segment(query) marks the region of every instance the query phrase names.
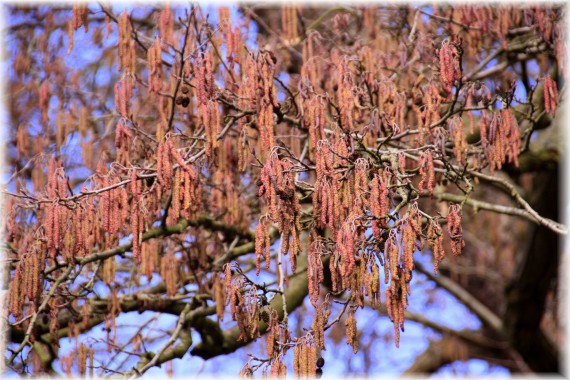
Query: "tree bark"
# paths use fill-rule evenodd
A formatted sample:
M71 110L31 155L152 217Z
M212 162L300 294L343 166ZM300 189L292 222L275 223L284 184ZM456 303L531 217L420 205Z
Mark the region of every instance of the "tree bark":
M537 372L559 373L559 358L558 351L554 344L550 342L540 328L540 323L543 317L545 309L545 300L548 292L553 283L557 280L559 263L558 248L559 250L558 236L547 228L530 224L529 228L531 237L526 250L522 255L514 278L505 291L507 303L504 319L505 331L510 344L520 353L531 369ZM542 215L555 220L559 220L558 203L559 192L558 171L537 174L534 180L534 185L537 190L533 208Z

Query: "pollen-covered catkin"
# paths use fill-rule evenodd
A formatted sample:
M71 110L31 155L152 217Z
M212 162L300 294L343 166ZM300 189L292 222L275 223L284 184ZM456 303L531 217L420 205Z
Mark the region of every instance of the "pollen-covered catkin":
M358 341L357 322L354 316L354 312L350 312L349 315L345 321L346 333L346 340L347 344L351 345L354 353L357 353L358 351L359 342Z

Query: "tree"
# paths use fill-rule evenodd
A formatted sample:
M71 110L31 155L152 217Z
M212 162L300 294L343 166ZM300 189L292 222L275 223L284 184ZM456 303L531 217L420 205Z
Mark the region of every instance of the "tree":
M405 326L423 326L424 348L401 372L433 372L460 359L480 358L514 372L557 372L562 333L557 316L559 275L558 239L569 231L559 220L560 96L565 70L562 6L440 6L406 5L322 8L294 5L272 8L141 7L137 9L81 4L70 7L42 6L9 8L7 41L9 72L10 145L7 152L9 173L4 185L5 275L8 281L3 323L8 335L4 369L18 373L55 373L136 376L185 356L208 360L236 352L254 340L261 354L250 355L239 373L320 375L325 348L348 345L365 360L360 370L375 373L375 348L382 339L376 325L388 321L394 326L387 336L394 348L406 342ZM465 318L476 316L478 327L445 323L446 308L429 318L435 300L451 295Z

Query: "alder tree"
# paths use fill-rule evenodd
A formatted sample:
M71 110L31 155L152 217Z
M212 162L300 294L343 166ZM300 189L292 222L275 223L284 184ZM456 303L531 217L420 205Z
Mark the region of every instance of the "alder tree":
M250 354L231 375L318 376L325 372L324 351L347 344L373 362L377 354L361 338L370 332L361 314L391 321L394 329L385 337L394 348L406 340L406 323L423 325L437 336L405 372L432 372L459 359L482 358L516 372L559 372L558 355L564 339L558 317L558 239L569 233L558 214L559 121L565 69L563 5L438 5L404 4L321 8L307 5L211 7L179 4L135 8L83 3L70 6L43 5L7 7L5 42L7 53L10 127L6 174L3 181L3 272L7 282L2 327L6 334L4 370L10 373L136 377L164 364L168 373L174 359L191 356L208 359L261 346L261 354ZM455 329L423 315L416 299L426 299L420 280L451 295L482 323L479 329ZM143 324L137 315L150 312L154 316Z

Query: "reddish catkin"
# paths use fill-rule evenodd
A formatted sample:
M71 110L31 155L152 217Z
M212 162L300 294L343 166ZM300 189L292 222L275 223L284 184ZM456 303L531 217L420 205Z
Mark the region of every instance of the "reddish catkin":
M127 223L128 219L129 212L128 193L125 187L121 187L119 191L120 191L120 210L121 208L120 215L120 222L121 226L123 226Z
M328 197L324 201L328 201L327 210L327 217L328 221L327 223L331 231L335 231L336 226L334 221L339 221L340 218L338 214L339 211L337 207L339 202L338 199L339 194L335 185L336 183L333 178L333 186L329 187L327 190Z
M372 180L370 184L370 209L371 215L374 219L371 221L373 236L380 241L382 233L380 225L380 218L382 217L380 209L379 188L379 182L378 175L375 173Z
M157 36L152 46L147 50L147 60L149 81L148 92L151 93L157 93L161 91L163 86L162 75L163 77L162 68L162 50L159 38Z
M322 306L320 307L314 306L316 307L315 314L311 327L314 335L315 343L321 350L325 348L324 341L324 330L325 324Z
M47 247L52 257L55 257L55 250L57 242L57 238L54 226L57 226L57 205L55 202L57 195L57 185L56 162L55 158L51 158L48 167L48 175L47 192L48 198L53 201L46 205L46 216L44 222L44 226L46 233L47 243Z
M342 227L338 230L336 243L340 253L341 253L341 275L344 277L349 277L352 273L355 263L355 256L354 247L355 249L354 233L351 229L351 223L354 219L354 217L349 217Z
M206 84L206 94L209 100L213 100L215 96L215 89L216 89L213 69L212 64L212 54L209 50L205 56L206 81L205 86Z
M120 201L120 188L115 188L110 191L111 212L110 213L110 228L109 232L115 236L118 232L121 224Z
M201 119L204 126L206 139L206 157L213 157L212 136L212 132L213 126L210 124L212 123L211 110L207 103L204 103L199 106L198 112L199 110L199 115Z
M433 258L434 262L434 269L433 267L434 274L438 274L438 269L441 262L445 258L445 253L443 247L443 235L441 227L432 219L430 222L428 229L427 234L428 243L432 249Z
M169 217L166 224L171 226L177 224L180 217L181 205L181 197L182 193L181 189L182 183L182 170L183 169L179 168L173 171L175 172L172 190L172 198L171 207L169 213Z
M245 173L247 169L249 161L248 138L247 131L245 126L240 133L240 136L238 142L238 169L240 173ZM240 118L241 121L244 118Z
M141 241L142 233L141 229L140 200L140 194L141 184L137 179L137 175L135 169L131 173L131 181L130 185L132 198L131 209L132 210L131 215L132 244L133 255L136 261L140 263L141 257Z
M74 226L75 242L73 250L80 257L85 256L85 242L86 238L83 232L84 230L84 224L86 224L84 217L84 212L82 207L76 207L74 214Z
M72 20L71 22L74 30L76 30L83 25L86 33L88 32L88 11L87 4L75 4L72 10L73 14L72 15Z
M206 69L203 56L199 61L199 65L195 71L196 79L196 95L199 107L207 102L206 88Z
M209 151L212 152L216 151L220 145L220 141L218 138L218 134L220 133L221 121L220 106L217 102L212 100L208 104L208 109L210 121L209 122L209 137L207 142L209 146Z
M145 275L149 281L152 279L154 270L156 266L158 255L158 243L154 240L150 240L141 244L141 273Z
M263 233L265 240L264 252L265 260L265 269L269 269L270 265L270 253L271 241L271 237L269 233L269 227L270 223L268 219L266 217L263 224Z
M307 354L308 358L307 363L307 373L308 377L312 378L315 376L316 372L316 363L317 359L316 354L316 346L315 344L311 344L311 345L307 347L308 352Z
M69 41L69 43L67 52L68 56L73 51L74 43L74 30L73 21L69 21L67 24L67 30Z
M426 154L427 176L427 187L429 194L433 196L433 193L435 185L435 172L433 158L432 154L430 150L428 150Z
M85 375L87 366L87 348L84 343L81 343L80 348L79 346L78 363L79 371L80 375Z
M159 28L160 34L165 43L172 45L174 43L173 32L173 19L170 4L166 4L164 9L160 12L159 23Z
M23 308L25 296L23 286L24 281L23 276L22 265L18 264L18 265L14 271L13 278L9 286L9 310L12 315L18 320L20 319L23 313Z
M347 344L351 345L355 354L358 352L359 341L358 343L357 321L352 310L348 317L345 321L346 333L346 340Z
M398 349L399 346L400 332L399 326L400 318L399 314L401 301L401 298L398 296L399 290L395 289L392 289L392 286L387 289L386 294L386 302L388 313L389 318L393 323L395 335L395 345ZM396 282L392 281L392 285Z
M225 6L220 7L218 12L219 22L223 27L224 36L226 43L226 60L231 63L233 62L232 58L232 54L234 50L233 43L233 36L229 8Z
M389 269L391 274L391 278L398 280L399 278L399 274L398 267L399 263L400 249L397 243L395 233L391 233L389 238L386 242L385 247L388 251L389 265ZM394 231L396 230L391 230Z
M544 106L545 110L548 114L553 112L550 107L551 107L551 100L552 102L551 95L550 87L551 83L551 78L549 74L545 77L544 82L543 88Z
M292 273L295 273L296 271L297 256L299 252L300 248L299 235L299 230L294 226L293 225L292 232L292 238L290 250L290 262Z
M178 264L177 260L172 251L168 251L165 256L162 257L161 264L161 276L165 281L167 297L172 297L177 294L178 271Z
M272 361L272 362L269 374L269 377L273 378L274 377L278 377L279 375L279 369L282 362L281 362L279 358L277 358Z
M411 271L414 267L413 259L413 255L416 245L416 235L410 222L404 223L403 231L402 236L403 234L403 243L404 251L403 264L403 268L407 271Z
M319 288L320 284L324 279L323 270L323 266L321 258L321 252L324 247L322 241L314 241L309 248L308 253L308 266L307 271L309 294L310 300L312 304L316 307L319 294Z
M433 157L431 151L427 149L422 155L419 165L419 173L421 177L421 180L418 186L418 189L423 192L425 188L427 189L429 194L433 195L434 188L435 182L435 173L434 168Z
M159 142L158 144L156 158L157 156L157 176L158 182L161 186L165 187L164 168L163 156L163 151L165 148L163 142Z
M297 14L296 7L291 4L289 5L284 5L282 8L281 16L282 22L282 28L285 40L290 44L295 44L298 38Z
M373 307L380 302L380 287L379 270L378 265L376 261L372 260L371 267L372 272L370 284L371 288L371 294L369 295L371 303Z
M130 22L130 18L126 10L118 17L119 41L118 49L119 55L119 70L127 68L131 66L131 60L132 50L130 45L131 39L132 27Z
M296 378L300 377L300 366L301 348L299 343L298 343L294 345L294 357L293 361L294 373Z
M308 371L308 346L306 341L305 341L301 343L300 348L299 373L300 377L307 377Z
M452 254L456 256L460 254L465 244L463 239L461 223L460 209L460 205L452 205L449 207L449 211L446 218L447 220L447 227L448 231L451 241L451 248Z
M459 52L455 44L446 39L442 43L441 47L439 51L440 75L444 89L449 93L451 92L451 88L455 80L459 80L461 77L460 62Z
M101 209L103 220L103 227L102 225L104 231L110 231L111 215L111 192L107 190L102 193L101 198ZM104 176L102 182L102 187L106 189L110 185L108 176Z
M230 288L232 276L232 265L231 263L227 263L223 265L224 275L224 287L227 291L226 292L226 303L229 299L228 295L231 293Z
M368 168L369 166L367 161L362 158L356 159L355 168L355 198L361 200L364 207L367 207L366 202L366 198L362 195L364 195L368 188Z
M450 46L448 40L444 40L439 51L439 55L440 73L441 80L444 85L446 89L450 90L453 83L453 60Z
M401 270L400 273L399 286L401 290L401 301L404 305L404 307L407 307L408 303L408 296L410 293L410 289L409 282L411 279L411 271L409 271Z
M329 212L328 208L330 203L329 200L332 196L330 193L330 187L325 182L325 186L319 186L320 203L319 204L321 212L320 217L320 222L321 226L325 226L332 221L328 218Z
M255 251L256 261L255 259L256 267L256 275L259 275L261 267L260 264L263 253L264 247L265 239L263 231L263 226L260 220L256 227L255 232Z
M389 212L389 190L386 181L383 180L382 177L379 177L378 199L379 205L379 217L381 217L380 224L383 227L387 227L387 221L385 217Z
M284 362L280 361L279 370L278 368L278 373L277 375L282 378L285 378L287 371L287 370L286 366Z
M556 108L559 102L558 97L558 91L556 83L551 77L549 73L545 78L543 90L544 94L545 108L546 112L550 113L554 116L556 112Z
M513 164L518 168L518 157L520 153L522 148L522 144L519 131L519 127L516 118L513 113L511 108L507 109L501 110L502 127L506 135L505 142L505 149L506 161Z
M162 170L163 184L164 190L169 190L171 187L173 172L171 157L170 151L168 148L167 142L164 142L162 152L162 158L161 156L162 164Z
M48 114L50 94L49 91L49 84L47 80L44 80L40 86L38 90L39 100L39 107L41 112L42 118L42 124L46 124L48 120Z
M220 277L220 273L215 273L213 283L214 294L214 298L216 305L216 313L218 317L218 321L223 321L224 317L224 312L225 300L226 296L224 287L222 281Z
M116 110L121 116L125 118L129 118L129 110L128 103L132 95L132 88L133 86L131 78L124 78L115 85L115 94ZM118 94L118 99L116 98Z
M398 319L398 324L399 328L403 333L405 329L404 327L405 319L405 307L407 306L402 300L398 305L398 314L399 318ZM404 292L403 292L404 294L406 293Z
M450 119L449 123L452 136L453 140L454 151L456 158L459 163L464 163L466 159L466 153L468 149L467 142L465 135L463 120L461 117L457 116Z
M267 353L268 357L272 357L277 351L275 344L277 339L278 331L278 325L277 320L275 317L275 313L271 312L269 325L267 331L268 331L267 338Z

